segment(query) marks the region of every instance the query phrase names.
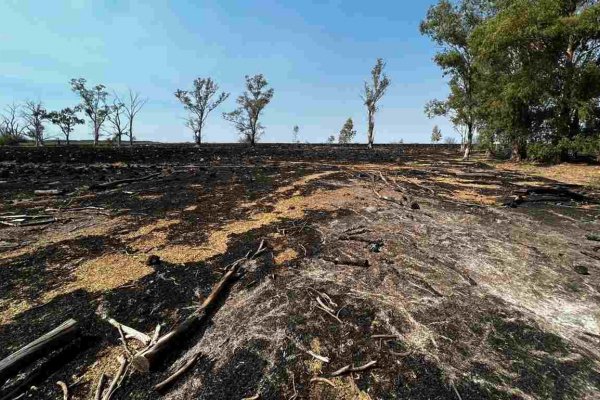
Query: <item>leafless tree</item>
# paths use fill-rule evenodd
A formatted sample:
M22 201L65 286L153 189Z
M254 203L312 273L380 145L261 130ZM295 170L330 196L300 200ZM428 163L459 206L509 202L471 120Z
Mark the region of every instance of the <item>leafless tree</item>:
M202 140L202 132L209 114L221 104L229 97L229 93L222 92L213 100L220 87L210 78L196 78L193 83L194 87L192 91L187 91L178 89L174 94L181 102L189 113L189 115L186 120L186 125L193 131L196 144L201 144Z
M265 129L259 122L259 118L263 110L273 97L274 93L273 89L266 89L268 83L262 74L259 74L251 77L246 75L246 91L238 97L237 102L239 107L232 112L222 114L227 121L232 122L244 141L254 146Z
M76 111L80 110L84 112L92 124L93 129L94 145L98 144L101 132L102 126L106 120L108 115L110 112L110 107L105 103L108 95L105 86L100 84L88 89L86 86L86 81L83 77L78 79L72 79L71 84L72 90L80 96L82 101L80 105L77 106Z
M19 105L15 104L12 104L5 107L5 111L0 117L0 136L7 136L15 139L16 140L20 139L24 136L26 129L25 125L20 118L21 113Z
M129 135L127 128L127 122L126 107L124 103L120 102L119 98L115 94L113 101L113 103L110 107L110 111L107 115L107 119L111 128L111 133L113 138L117 140L117 144L120 148L122 141L122 137Z
M32 101L30 100L25 102L21 110L21 116L25 124L25 136L26 136L34 140L36 147L44 145L44 134L45 128L44 123L48 118L48 114L42 103L39 101Z
M127 135L129 138L130 146L133 146L134 141L135 137L133 133L133 128L134 120L137 115L147 102L148 98L142 98L139 93L129 89L128 93L128 97L125 101L119 100L123 105L123 111L127 121L128 128Z
M375 126L374 116L378 109L377 103L384 95L391 82L383 71L385 64L382 58L378 58L371 72L371 82L365 82L363 91L361 97L368 111L368 144L369 148L373 148L374 138L374 124Z

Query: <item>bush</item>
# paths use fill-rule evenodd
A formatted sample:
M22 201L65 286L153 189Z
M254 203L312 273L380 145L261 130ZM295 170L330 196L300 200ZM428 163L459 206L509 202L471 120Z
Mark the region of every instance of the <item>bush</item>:
M22 137L15 135L5 133L0 135L0 146L12 146L17 145L25 140Z
M557 144L541 143L537 142L528 144L528 157L534 161L550 163L558 163L566 157L583 156L592 156L600 159L600 138L596 137L587 137L579 135L572 139L562 138Z

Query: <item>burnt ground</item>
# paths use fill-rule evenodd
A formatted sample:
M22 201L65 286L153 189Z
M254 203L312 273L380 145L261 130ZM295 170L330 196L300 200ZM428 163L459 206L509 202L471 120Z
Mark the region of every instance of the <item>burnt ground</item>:
M0 226L0 359L71 317L80 323L84 337L46 358L1 386L0 399L34 373L21 398L62 398L56 380L67 382L74 399L89 399L102 372L111 377L118 368L117 357L125 353L117 331L103 319L108 316L150 335L159 323L164 334L192 312L221 277L226 267L265 241L269 250L245 267L244 273L226 292L206 324L149 375L129 370L113 399L191 398L204 399L600 399L600 242L591 239L600 233L600 166L566 165L550 168L490 163L478 157L468 163L460 161L454 148L445 146L383 146L369 152L362 147L310 146L260 146L253 151L237 145L199 148L180 146L152 146L135 149L0 149L0 214L49 215L57 221L37 226ZM161 396L151 388L196 355L199 361L171 388ZM375 368L335 377L331 373L346 365L360 366L376 360ZM152 178L103 190L92 185L146 175ZM66 193L56 196L35 196L38 189L61 189ZM160 257L160 263L145 265L150 254ZM330 361L316 359L309 351Z

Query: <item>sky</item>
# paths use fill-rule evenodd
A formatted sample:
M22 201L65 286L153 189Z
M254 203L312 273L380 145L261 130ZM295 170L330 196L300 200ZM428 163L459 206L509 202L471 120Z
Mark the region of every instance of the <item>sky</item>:
M353 118L357 132L356 142L366 142L366 109L360 97L362 87L378 57L385 59L387 74L392 82L376 116L375 141L381 143L400 141L407 143L428 143L433 125L439 125L444 136L457 136L446 118L427 119L423 108L429 99L446 97L448 90L440 69L431 61L437 47L419 32L419 24L433 0L400 1L396 0L379 0L372 3L364 0L238 0L167 0L1 0L0 5L0 109L14 102L39 99L49 111L76 105L79 98L70 90L69 79L83 77L92 85L102 83L112 92L123 95L131 88L149 100L137 118L134 133L137 139L170 142L193 141L192 133L184 126L185 111L173 94L178 89L190 89L196 77L212 77L224 91L231 93L229 99L210 115L203 133L206 142L235 142L238 136L232 126L221 115L236 108L235 98L244 91L244 76L262 73L276 93L264 111L262 122L266 129L263 142L290 142L294 125L300 126L300 141L323 142L332 134L336 136L347 118ZM78 128L75 139L91 139L89 124ZM59 132L55 127L48 127L50 134Z

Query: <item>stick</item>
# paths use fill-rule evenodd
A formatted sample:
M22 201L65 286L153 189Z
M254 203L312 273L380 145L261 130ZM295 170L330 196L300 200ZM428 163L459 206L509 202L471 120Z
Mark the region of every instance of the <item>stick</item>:
M146 373L150 371L152 364L160 358L161 353L174 345L194 327L202 317L206 309L213 305L221 293L231 280L235 277L240 263L237 261L215 286L210 294L196 311L188 317L178 326L170 332L162 337L153 345L135 355L132 361L134 368L139 371Z
M150 345L155 344L158 340L160 336L161 326L160 324L157 324L153 335L150 342Z
M106 377L104 373L103 372L100 376L95 393L94 400L101 400L103 389Z
M42 196L50 196L61 195L65 193L66 192L62 189L51 189L47 190L35 190L34 193L35 195Z
M118 358L120 365L116 375L114 376L112 381L105 396L104 396L103 400L110 400L113 394L117 387L117 385L121 376L124 373L127 363L126 357L120 356Z
M336 387L334 383L328 379L320 377L315 377L311 379L310 382L320 382L325 383L329 385L334 388Z
M134 338L141 342L142 344L147 345L151 342L151 338L147 335L135 329L122 324L112 318L106 318L106 321L118 329L122 330L129 337Z
M194 357L189 360L181 367L178 370L161 382L154 386L154 389L159 392L161 392L168 387L176 380L188 370L199 358L200 354L196 354Z
M69 398L69 394L68 387L65 382L61 381L56 381L57 385L59 385L63 392L63 398L64 400L68 400Z
M322 356L313 352L309 350L309 351L306 352L313 357L323 362L328 363L330 362L330 359L328 357Z
M143 177L135 178L122 179L104 183L94 184L90 185L89 188L91 190L104 190L108 189L124 184L148 180L156 177L160 175L160 173L155 173Z
M361 372L371 368L375 366L377 362L378 361L371 361L366 364L362 366L358 367L352 367L351 365L347 365L332 373L331 376L334 377L344 374L352 372Z
M69 319L58 327L47 333L0 361L0 382L2 382L7 378L18 372L20 368L35 360L41 356L50 352L62 346L70 341L79 334L79 330L77 323L74 319Z

